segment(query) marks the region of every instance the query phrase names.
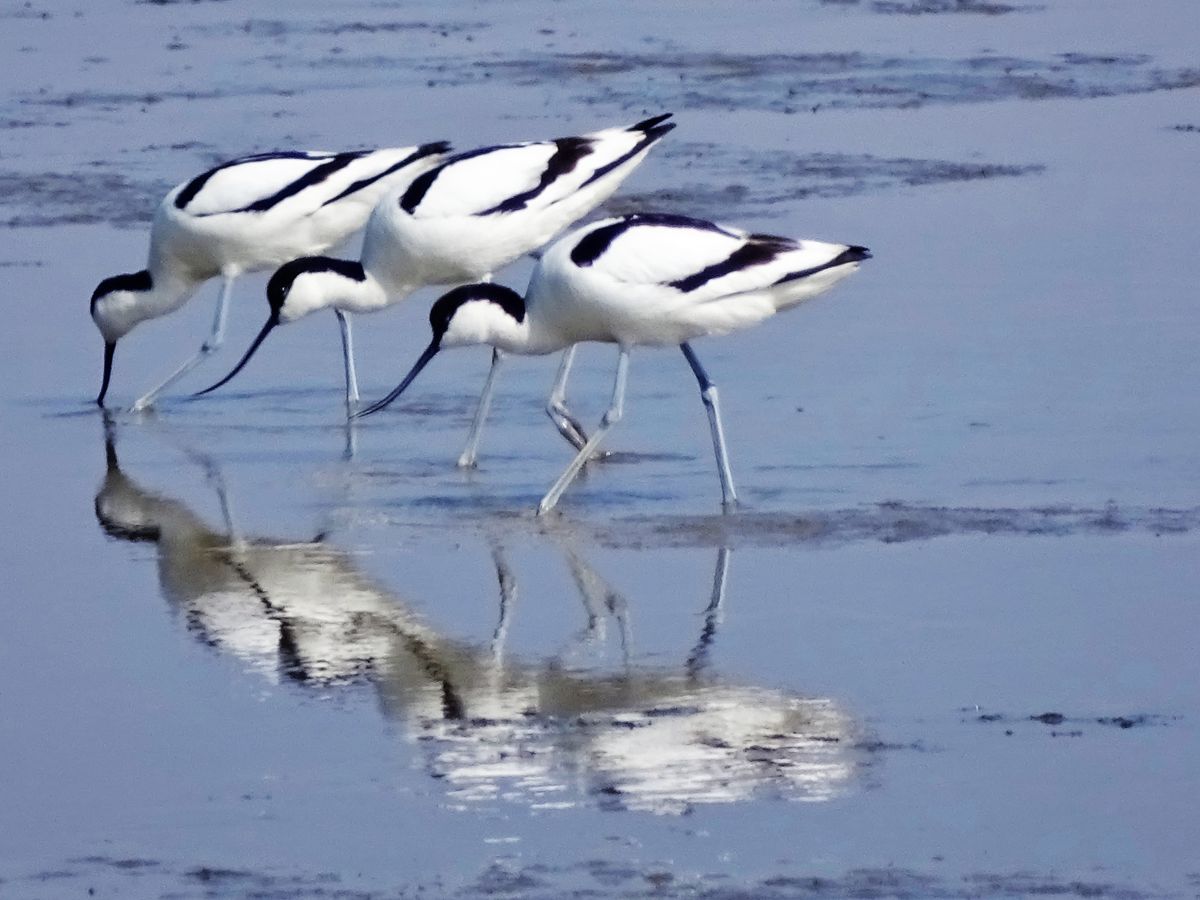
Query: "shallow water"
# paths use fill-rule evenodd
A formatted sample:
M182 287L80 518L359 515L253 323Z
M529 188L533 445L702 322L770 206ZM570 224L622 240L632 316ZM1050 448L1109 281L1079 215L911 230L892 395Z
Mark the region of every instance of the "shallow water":
M9 896L641 896L1191 896L1200 882L1197 741L1200 411L1195 232L1200 7L1164 0L1156 16L1121 2L819 2L734 5L546 4L297 3L283 15L224 2L32 3L1 6L0 278L7 304L0 459L8 472L0 531L7 623L0 647L0 895ZM626 417L611 435L612 459L589 470L546 522L530 511L569 456L541 411L554 360L514 360L504 371L477 472L454 469L488 354L444 354L396 406L349 431L341 422L339 346L332 318L285 328L229 388L200 403L169 397L153 415L96 412L101 344L84 310L96 281L141 266L152 203L168 186L219 159L254 150L454 140L458 146L575 132L670 109L680 125L609 208L664 207L776 232L866 243L876 257L827 297L756 330L696 346L720 389L743 509L721 516L705 421L684 361L667 350L633 354ZM203 339L215 287L123 341L110 397L128 403ZM365 397L390 389L427 341L426 292L357 329ZM265 318L262 275L238 282L226 348L180 389L202 387L234 361ZM569 395L586 422L604 410L615 352L585 347ZM527 260L500 276L521 287Z

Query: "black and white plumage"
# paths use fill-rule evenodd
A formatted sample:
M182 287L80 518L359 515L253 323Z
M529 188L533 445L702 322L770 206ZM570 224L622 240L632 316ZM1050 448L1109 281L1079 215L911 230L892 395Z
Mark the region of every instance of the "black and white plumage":
M556 537L582 606L582 629L565 651L540 660L510 654L506 642L519 585L500 545L492 550L499 593L499 616L490 642L469 641L430 625L411 602L361 572L361 555L326 543L262 537L234 537L229 527L213 527L179 498L149 490L119 467L114 444L108 443L108 467L93 507L102 532L115 540L146 543L155 549L160 593L192 637L240 662L247 674L321 692L351 688L374 690L382 712L424 759L423 769L461 803L491 803L497 797L544 806L546 795L602 798L604 806L682 815L698 804L736 804L764 791L799 800L827 800L842 794L862 771L860 726L836 701L727 682L709 670L708 658L726 612L730 550L720 548L698 635L685 660L627 665L617 679L606 669L579 665L574 653L605 646L608 628L617 630L624 648L636 608L568 542ZM204 469L228 510L215 460ZM414 560L413 565L431 565L437 558Z
M736 503L719 412L717 391L688 342L697 337L722 334L748 327L829 289L871 255L865 247L750 233L683 216L656 214L635 214L591 223L572 232L550 246L534 269L526 297L498 284L472 284L455 289L438 300L429 314L434 338L402 383L388 396L358 414L366 416L392 403L440 349L486 343L505 353L546 354L585 341L616 343L620 348L612 402L598 429L539 504L539 512L548 512L596 449L605 432L621 418L630 348L641 345L679 345L698 380L709 417L725 505ZM570 350L551 393L562 403Z
M666 113L628 126L554 140L486 147L458 154L385 197L373 213L365 231L360 263L321 257L295 260L276 272L268 288L271 317L240 362L225 378L202 393L214 390L236 375L272 329L329 306L341 314L369 312L385 308L423 286L488 280L496 270L538 247L611 196L651 149L673 126ZM352 354L346 346L347 400L357 400ZM472 465L475 458L469 446L459 463Z
M232 281L244 272L274 267L295 257L322 252L336 245L363 227L376 203L388 190L403 186L444 159L450 145L442 142L414 146L334 153L298 151L257 154L225 162L173 188L159 204L152 225L147 269L137 272L102 280L91 297L91 314L106 343L103 383L97 401L102 406L109 382L116 342L142 321L168 314L183 306L203 282L221 275L223 284L212 331L198 353L134 405L138 409L149 406L163 390L221 345Z

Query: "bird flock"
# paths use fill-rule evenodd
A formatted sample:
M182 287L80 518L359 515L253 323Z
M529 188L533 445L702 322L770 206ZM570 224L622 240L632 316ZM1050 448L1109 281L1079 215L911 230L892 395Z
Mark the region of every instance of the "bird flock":
M575 457L538 504L538 513L550 512L623 414L630 351L637 346L678 346L696 378L709 421L724 508L737 504L716 388L689 342L746 328L827 290L871 256L862 246L753 233L681 215L646 211L590 222L554 239L608 199L674 125L664 113L633 124L570 137L484 147L453 155L447 143L342 152L293 151L258 154L225 162L171 189L155 210L146 269L101 280L91 298L91 315L104 340L103 376L97 404L105 406L118 341L139 323L179 310L206 280L222 278L212 329L196 352L132 405L140 411L222 346L233 283L244 272L274 269L267 286L268 320L232 371L194 397L214 392L238 374L275 329L323 308L332 308L341 328L347 414L354 419L374 414L399 398L440 350L489 344L494 354L459 465L474 467L498 369L505 356L564 353L545 408L558 431L575 449ZM430 309L431 340L400 384L383 399L359 409L351 315L384 309L424 286L453 285ZM590 437L564 401L576 343L615 343L619 350L610 405ZM538 257L525 295L490 280L502 267L552 241ZM361 258L350 260L321 255L362 229Z

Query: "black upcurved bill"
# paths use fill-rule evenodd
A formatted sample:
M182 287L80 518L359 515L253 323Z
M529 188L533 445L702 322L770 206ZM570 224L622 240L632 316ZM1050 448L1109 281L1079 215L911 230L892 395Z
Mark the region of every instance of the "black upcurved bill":
M194 398L207 394L223 386L240 372L273 328L279 324L279 319L273 316L268 320L247 351L231 372L226 375L223 379L205 389L190 395Z
M384 398L368 407L353 414L352 418L357 419L374 413L388 406L403 393L420 372L438 352L440 341L435 339L425 350L410 371L396 388Z
M104 400L109 386L116 342L105 342L104 361L102 384L95 403L103 409L104 404Z

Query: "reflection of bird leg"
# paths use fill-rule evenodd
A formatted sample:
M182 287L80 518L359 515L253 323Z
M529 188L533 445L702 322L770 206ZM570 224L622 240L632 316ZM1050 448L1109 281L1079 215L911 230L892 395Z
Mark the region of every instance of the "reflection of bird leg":
M491 651L494 663L498 668L501 663L510 622L510 614L517 597L517 581L504 556L503 549L497 541L492 544L492 556L496 571L500 593L500 605L499 616L491 643Z
M345 423L344 429L345 441L343 454L343 458L348 461L353 460L357 453L357 420L352 417L348 416Z
M617 619L624 661L628 664L630 652L630 640L628 614L628 604L624 596L605 581L581 555L569 540L565 540L563 547L572 576L584 606L588 619L587 625L576 637L575 642L580 645L605 641L605 616L610 615Z
M699 638L688 658L686 665L688 676L694 679L700 675L707 666L709 652L717 630L723 619L723 607L727 581L729 561L731 554L730 548L723 546L718 551L710 601L705 611L704 625Z
M184 440L171 428L160 423L155 430L193 463L204 471L206 479L216 492L227 539L231 547L245 547L246 541L235 523L232 503L229 498L228 487L221 468L215 458L209 454L198 450Z
M601 641L605 640L605 622L601 614L601 597L603 593L603 584L593 570L588 567L572 546L568 546L566 552L568 565L584 608L586 619L586 626L576 635L575 642L581 645Z

